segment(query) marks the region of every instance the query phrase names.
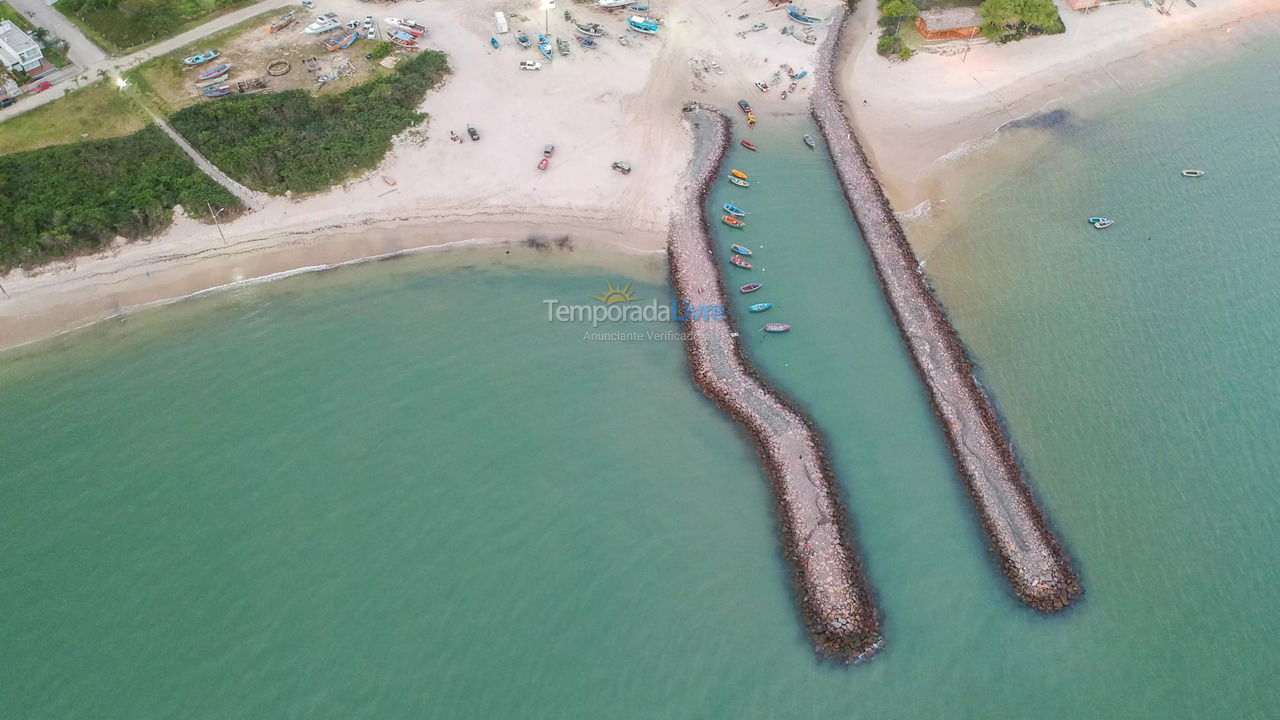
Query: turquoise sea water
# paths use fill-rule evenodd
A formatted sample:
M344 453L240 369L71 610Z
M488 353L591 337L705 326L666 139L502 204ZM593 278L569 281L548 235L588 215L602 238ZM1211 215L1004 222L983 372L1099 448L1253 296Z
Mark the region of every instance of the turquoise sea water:
M884 618L887 649L869 665L850 669L817 662L796 618L764 480L746 438L691 387L678 342L586 342L582 325L547 323L543 299L579 302L624 279L595 271L435 270L427 257L303 277L142 314L0 363L0 426L5 433L0 501L0 718L295 718L1270 717L1276 706L1277 568L1269 559L1280 538L1272 445L1277 419L1275 247L1276 133L1261 118L1222 116L1213 109L1241 96L1253 63L1213 67L1081 128L1063 130L1025 172L997 153L973 162L1003 169L973 190L996 197L929 259L930 272L974 351L1038 491L1084 574L1085 601L1061 616L1042 617L1017 605L994 569L824 157L801 146L804 120L761 128L756 155L735 147L729 164L751 174L752 189L716 186L711 206L730 200L751 211L745 232L716 227L717 242L753 246L757 271L725 270L730 282L764 281L764 291L734 301L750 356L818 422L847 495L856 537ZM1176 107L1188 121L1175 159L1151 109ZM1118 224L1103 236L1076 222L1103 203ZM789 335L763 338L753 330L767 319L796 325ZM1175 175L1186 164L1211 172L1194 186ZM776 303L764 316L743 316L744 300ZM665 288L637 281L637 297L667 299Z

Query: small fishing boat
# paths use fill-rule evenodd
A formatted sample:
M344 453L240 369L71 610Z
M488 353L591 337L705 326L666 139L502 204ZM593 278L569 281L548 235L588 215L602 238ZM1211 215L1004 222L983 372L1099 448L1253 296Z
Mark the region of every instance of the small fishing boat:
M295 19L295 12L288 12L288 13L280 17L269 26L268 31L269 34L273 34L287 27L293 23Z
M730 174L734 177L739 178L744 180L749 179L747 175L739 170L733 169Z
M803 142L808 148L812 150L816 149L816 143L813 137L807 134L803 136Z
M734 254L730 259L730 263L738 267L750 270L752 267L751 262L746 261L742 256Z
M763 312L768 310L772 307L772 303L768 302L762 303L754 304L748 307L749 312L756 313Z
M563 56L569 56L571 53L571 44L562 39L557 38L556 43L556 47L559 53Z
M402 30L415 37L421 37L425 35L425 28L422 26L410 20L388 17L385 22Z
M802 79L808 75L808 71L806 70L798 73L799 74L794 74L789 77L794 80L798 80Z
M801 24L810 25L814 24L820 21L820 18L811 17L806 15L803 10L798 9L793 5L787 8L788 14L791 19Z
M182 64L189 66L196 66L210 61L220 56L220 51L213 49L184 59Z
M742 146L747 149L753 151L757 151L758 147L748 140L743 139L741 142Z
M215 98L227 95L233 92L232 88L227 85L218 85L205 88L202 92L207 98Z
M529 37L522 32L516 36L516 40L519 45L523 48L527 48L531 47L531 43Z
M792 325L780 323L769 323L762 328L765 333L781 333L786 332L790 329Z
M491 38L490 43L491 45L495 50L500 48L499 42L498 42L496 38Z
M765 83L757 80L754 84L762 93L767 93L769 90L769 86Z
M601 37L604 33L604 29L599 25L594 23L588 24L579 24L575 23L575 27L584 35L596 37Z
M1113 225L1114 221L1104 217L1090 217L1087 221L1097 229L1104 229Z
M749 187L749 182L745 180L739 178L733 177L728 177L729 182L740 187Z
M744 246L733 244L730 249L735 253L740 255L749 256L753 254L751 250Z
M388 33L388 40L398 46L411 49L418 49L415 38L411 35L405 32L398 30L393 30Z
M620 8L632 4L633 0L598 0L598 7L605 9L609 9Z
M747 113L747 121L749 126L753 126L756 122L756 117L751 113Z
M723 206L724 210L733 216L738 217L745 216L746 212L737 206L726 202Z
M352 32L343 37L325 41L324 46L327 51L332 52L350 47L355 41L359 37L358 33Z
M1206 174L1204 170L1196 169L1184 169L1181 174L1185 177L1196 178L1204 176Z
M538 36L538 48L542 55L550 62L553 58L553 48L551 44L544 35L540 34Z
M316 35L327 33L342 26L342 22L340 21L335 13L330 12L319 16L309 25L303 31L305 34Z
M627 19L626 24L634 31L644 34L655 35L659 29L659 24L650 18L639 16L634 16Z
M598 49L598 43L592 38L580 35L575 35L575 40L582 46L589 49Z
M730 215L724 215L722 218L722 222L728 226L740 229L745 227L745 223L737 218Z
M636 12L643 12L649 10L649 6L644 4L633 4L628 7L629 10Z
M745 294L753 293L758 290L762 287L762 283L749 283L751 284L746 284L740 287L740 293Z
M229 71L231 66L228 64L221 64L204 71L197 76L197 81L205 81L214 79L226 75Z
M751 114L752 110L751 107L746 100L739 100L738 105L744 114Z

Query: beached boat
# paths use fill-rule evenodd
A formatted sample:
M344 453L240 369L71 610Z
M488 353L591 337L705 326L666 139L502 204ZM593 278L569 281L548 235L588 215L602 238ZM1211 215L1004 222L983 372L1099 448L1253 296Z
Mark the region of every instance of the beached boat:
M722 218L722 222L728 226L740 229L745 227L745 223L737 218L730 215L724 215Z
M740 144L745 148L752 151L757 151L758 147L748 140L743 139Z
M490 43L491 45L495 50L500 48L499 42L498 42L496 38L491 38Z
M736 169L732 169L730 174L734 177L739 178L744 180L749 179L747 175L741 171Z
M226 75L229 71L231 66L228 64L221 64L208 69L200 73L197 77L197 81L205 81L214 79Z
M598 0L598 7L605 9L609 9L620 8L632 4L633 0Z
M426 34L424 27L412 21L398 18L388 17L384 19L386 23L415 37L422 37Z
M771 333L782 333L790 330L792 325L780 323L769 323L762 328L764 332Z
M772 307L772 303L768 302L763 303L759 303L751 305L748 308L749 312L756 313L763 312L768 310Z
M724 210L735 217L740 217L745 216L746 212L737 206L726 202L723 206Z
M330 12L317 17L315 21L306 27L303 32L307 34L315 35L327 33L342 26L342 22L340 21L335 13Z
M324 42L326 51L332 52L350 47L359 37L358 33L352 32L340 38L331 39Z
M741 256L735 254L730 259L730 263L738 267L750 270L752 267L751 263L747 261Z
M753 110L746 100L739 100L738 105L741 110L744 114L750 114Z
M1206 174L1204 170L1196 169L1184 169L1181 174L1185 177L1189 177L1196 178L1204 176Z
M740 287L740 293L745 294L753 293L758 290L763 286L762 283L749 283L751 284L746 284Z
M519 45L524 48L528 48L531 47L531 42L528 36L522 32L516 36L516 40Z
M749 182L745 180L739 178L733 177L728 177L729 182L740 187L749 187Z
M640 16L634 16L626 20L627 25L633 30L639 33L653 35L657 33L660 27L657 22L649 18Z
M272 34L278 32L292 24L295 20L295 12L289 12L279 18L269 26L268 33Z
M556 50L563 56L569 56L571 53L571 44L564 40L557 37L556 44Z
M793 20L801 24L810 25L818 23L820 19L806 15L802 9L798 9L793 5L787 8L788 15Z
M211 49L197 55L191 56L186 58L182 61L184 65L191 66L196 66L210 61L220 56L220 52L215 49Z
M575 27L583 34L588 36L599 37L604 34L604 29L599 25L594 23L588 24L579 24L575 23Z
M537 43L539 51L550 62L553 58L553 48L551 44L544 35L539 34Z
M411 49L418 49L415 38L411 35L400 30L393 30L388 33L388 40L398 46Z
M735 253L740 255L749 256L753 254L751 250L744 246L733 244L730 249Z
M769 86L765 83L757 80L754 84L762 93L767 93L769 90Z
M580 35L575 35L575 40L582 46L589 49L598 49L598 43L592 38Z
M798 80L802 79L808 75L808 71L806 70L796 74L789 76L794 80Z
M808 148L812 150L816 149L816 143L813 137L807 134L803 136L803 142Z
M209 98L215 98L227 95L233 92L232 88L227 85L218 85L209 87L203 89L202 93Z

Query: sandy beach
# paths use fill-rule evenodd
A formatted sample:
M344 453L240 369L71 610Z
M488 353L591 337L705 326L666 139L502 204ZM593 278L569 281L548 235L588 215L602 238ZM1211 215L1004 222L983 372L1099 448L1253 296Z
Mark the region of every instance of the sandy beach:
M429 46L447 52L453 73L422 105L430 120L399 138L378 169L324 193L300 198L255 196L253 212L218 228L178 217L170 229L147 242L117 243L106 251L0 277L0 349L20 345L140 306L256 277L429 246L464 242L518 242L534 235L571 235L575 245L637 255L663 253L680 178L691 151L691 140L681 121L681 107L690 100L728 107L747 97L764 123L772 115L806 111L807 83L793 100L757 92L751 82L769 79L783 64L811 70L816 48L779 33L787 18L764 0L673 1L658 8L664 26L655 38L631 33L628 47L609 37L594 51L579 48L533 72L520 71L518 61L538 59L536 51L520 49L513 38L521 29L535 35L548 23L551 34L571 38L563 11L621 34L626 14L563 1L545 20L535 2L418 3L410 9L431 31ZM919 55L904 63L886 61L873 53L874 3L862 2L851 28L864 42L851 42L841 72L848 109L891 199L900 211L928 198L928 174L940 158L1007 121L1072 96L1121 83L1117 62L1141 53L1150 58L1181 39L1218 29L1222 38L1244 18L1276 17L1266 0L1224 0L1197 11L1179 6L1169 19L1139 5L1107 7L1086 16L1063 10L1067 34L1003 46L975 46L962 56ZM393 12L351 0L333 0L322 7L352 17ZM495 9L506 12L511 29L493 50ZM806 2L808 13L827 18L839 0ZM479 129L481 142L452 143L449 131L464 135L468 123ZM557 146L549 172L535 168L544 144ZM635 170L625 177L610 168L614 160L628 161ZM735 34L763 21L769 29L741 37ZM831 26L817 27L819 41Z

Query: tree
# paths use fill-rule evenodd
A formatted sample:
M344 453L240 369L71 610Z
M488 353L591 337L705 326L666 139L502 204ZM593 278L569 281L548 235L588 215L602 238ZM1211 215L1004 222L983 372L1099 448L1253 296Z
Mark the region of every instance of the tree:
M997 39L1007 35L1015 35L1015 39L1026 32L1052 34L1064 32L1065 27L1052 0L985 0L979 8L979 13L984 20L982 31L987 38Z
M887 0L880 6L881 14L884 17L897 19L899 22L914 19L919 16L919 10L911 0Z

